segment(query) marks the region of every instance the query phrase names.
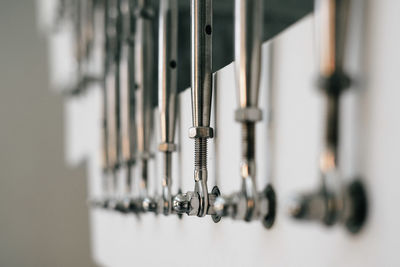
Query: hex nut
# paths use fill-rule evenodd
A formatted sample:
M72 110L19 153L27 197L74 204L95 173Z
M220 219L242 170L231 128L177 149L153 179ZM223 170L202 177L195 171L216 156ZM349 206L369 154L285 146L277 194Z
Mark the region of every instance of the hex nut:
M235 113L235 120L239 122L254 122L262 120L262 110L258 108L254 107L248 107L246 108L241 108L236 110Z
M159 151L166 152L172 152L176 151L176 145L172 143L163 143L159 144Z
M192 138L213 138L213 128L209 127L192 127L190 128L189 129L189 137Z

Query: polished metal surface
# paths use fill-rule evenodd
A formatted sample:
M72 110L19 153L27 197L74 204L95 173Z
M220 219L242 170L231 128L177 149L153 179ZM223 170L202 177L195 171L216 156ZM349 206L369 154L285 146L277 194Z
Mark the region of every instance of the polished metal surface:
M175 138L177 111L177 102L178 86L177 82L178 76L177 70L178 58L178 0L164 0L160 2L159 23L159 48L158 90L161 133L161 142L158 148L163 154L162 194L162 212L166 215L171 214L172 200L171 190L172 180L172 154L176 149Z
M212 91L212 71L211 73L212 64L212 0L207 0L203 1L199 0L192 0L191 5L191 59L192 65L191 69L192 103L192 121L193 125L192 129L199 130L208 128L211 132L194 137L195 147L195 166L194 171L195 187L195 191L199 196L199 204L197 216L201 217L207 215L208 205L208 194L207 181L208 177L207 162L207 138L212 138L212 128L210 128L211 101Z
M262 8L263 0L235 0L235 68L236 78L239 90L239 104L240 108L257 107L258 103L258 96L260 80L261 53L262 35Z
M209 127L210 123L211 102L212 90L212 77L211 73L212 63L212 0L192 0L191 5L191 60L192 64L191 71L192 101L192 115L193 127Z
M336 72L343 71L343 62L345 57L347 33L350 6L351 0L315 0L315 17L316 39L318 50L319 62L319 71L322 76L329 77Z

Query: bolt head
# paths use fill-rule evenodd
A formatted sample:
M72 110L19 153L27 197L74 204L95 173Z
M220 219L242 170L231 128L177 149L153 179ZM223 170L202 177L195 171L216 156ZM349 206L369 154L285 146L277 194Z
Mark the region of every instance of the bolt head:
M180 194L176 196L173 200L173 209L179 214L187 213L190 216L194 216L198 214L199 206L200 206L200 202L198 194L194 192L188 192L185 194Z

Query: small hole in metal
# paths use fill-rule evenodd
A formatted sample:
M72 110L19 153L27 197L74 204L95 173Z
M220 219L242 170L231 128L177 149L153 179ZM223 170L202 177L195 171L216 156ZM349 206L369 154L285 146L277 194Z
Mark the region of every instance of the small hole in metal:
M211 35L212 31L212 29L211 25L206 25L205 28L205 32L207 35Z
M170 66L170 68L175 69L177 64L176 65L176 61L175 60L171 60L169 64Z

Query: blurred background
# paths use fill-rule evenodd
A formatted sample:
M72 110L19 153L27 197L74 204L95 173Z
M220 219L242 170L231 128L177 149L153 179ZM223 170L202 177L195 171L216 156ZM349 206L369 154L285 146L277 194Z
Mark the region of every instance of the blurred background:
M86 175L84 167L70 169L66 166L64 158L64 125L62 97L50 91L48 79L47 49L45 40L38 32L35 1L1 0L0 5L0 208L0 266L14 267L31 266L93 266L90 250L89 225L86 203Z
M265 266L400 266L398 258L400 214L394 208L400 187L398 158L400 129L398 77L400 63L399 0L367 0L365 31L362 41L354 33L348 57L356 74L360 71L360 91L351 90L345 101L343 132L350 140L345 147L345 156L359 162L357 168L347 164L345 168L360 172L368 189L370 211L367 223L360 235L352 236L339 226L332 229L316 224L300 224L287 216L283 203L294 193L316 188L319 175L317 167L320 148L323 100L314 88L316 55L313 36L314 24L312 15L307 16L273 39L273 60L270 69L264 66L260 105L265 109L270 70L276 98L276 176L272 177L279 197L277 223L271 231L265 231L261 225L225 220L216 225L208 219L145 216L138 218L96 209L87 210L86 200L100 187L101 175L99 145L100 134L96 126L100 120L100 90L93 90L69 105L62 96L49 88L49 43L38 29L36 0L1 0L0 5L0 267L94 266L94 261L103 266L183 266ZM240 146L239 125L232 119L236 105L234 68L231 64L219 72L219 101L221 121L218 158L223 174L220 182L225 192L232 192L241 186L238 173ZM193 189L193 146L187 135L187 129L191 123L190 90L186 90L180 96L181 142L182 174L184 191ZM259 138L258 177L265 183L269 172L264 161L268 152L265 138ZM57 55L52 62L61 63L69 57L61 46ZM260 122L258 136L266 136L267 118ZM67 162L79 162L83 158L88 159L77 168L69 168ZM267 62L266 52L268 47L263 45L263 61ZM352 148L360 139L359 152ZM351 131L358 126L355 121L361 125L357 132ZM154 166L153 177L159 177ZM356 40L364 47L358 49ZM214 166L210 166L210 173L214 173ZM199 259L199 251L206 256ZM176 252L183 252L178 258Z

